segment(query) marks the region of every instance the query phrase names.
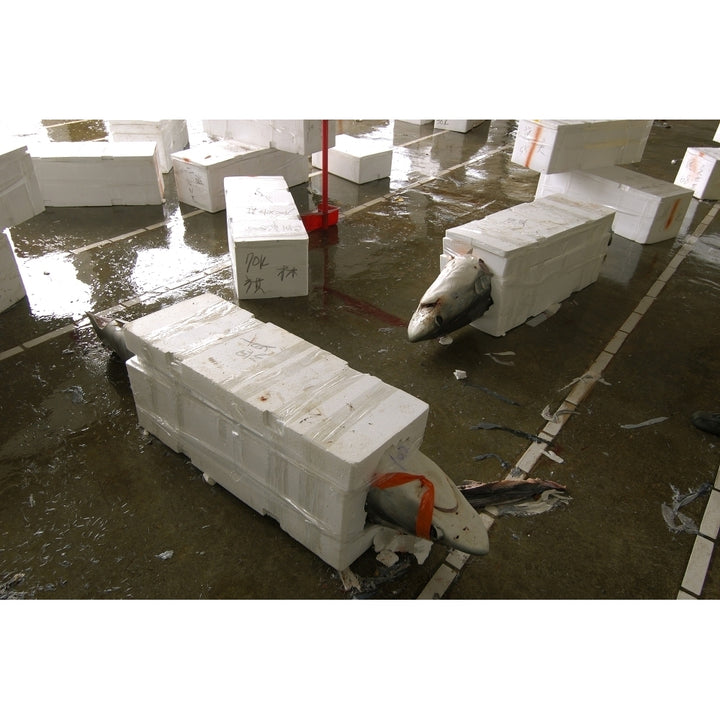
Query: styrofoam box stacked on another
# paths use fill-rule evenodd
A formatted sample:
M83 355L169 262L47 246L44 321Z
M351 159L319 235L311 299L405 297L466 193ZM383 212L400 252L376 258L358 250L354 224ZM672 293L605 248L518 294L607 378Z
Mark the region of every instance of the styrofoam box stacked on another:
M100 206L123 205L151 205L163 203L164 185L158 162L156 142L142 142L85 141L81 142L50 142L30 146L30 152L44 203L48 206Z
M171 154L187 147L189 140L186 120L161 119L159 120L109 120L108 124L111 140L116 141L128 141L132 142L145 141L156 142L158 147L158 163L162 173L168 173L172 168Z
M308 235L286 182L282 176L253 176L249 177L229 177L224 180L225 188L228 243L236 295L240 299L302 296L308 294Z
M393 151L392 146L382 140L371 138L360 138L342 134L336 137L334 147L328 148L328 172L357 184L361 184L390 176L391 171ZM314 152L312 156L312 165L322 169L322 152Z
M387 451L401 454L420 447L429 409L424 402L369 375L352 370L346 362L271 323L263 323L244 310L209 293L175 304L125 325L127 346L136 354L127 364L140 424L172 448L187 455L197 467L259 513L273 516L284 530L334 568L343 570L370 546L377 527L366 524L365 501L368 487L380 460Z
M456 132L466 133L475 127L486 121L484 120L465 120L452 119L448 120L434 120L434 128L439 129L448 130Z
M652 125L652 120L519 120L511 161L542 173L554 173L638 162L642 157Z
M614 213L602 205L574 200L562 195L552 195L529 203L524 203L458 227L448 229L443 240L442 269L453 254L472 253L484 261L492 273L491 290L493 304L485 314L471 325L493 336L500 336L597 279L610 241Z
M605 205L615 212L613 231L619 235L642 244L654 243L676 237L689 206L693 192L675 184L653 178L626 168L612 166L606 168L584 171L579 170L562 173L542 174L538 183L536 198L558 193L577 199Z
M0 232L0 312L4 311L23 298L26 294L25 287L19 272L12 242L5 232Z
M720 200L720 148L710 147L688 147L686 151L675 179L675 184L693 191L694 197L703 200Z
M0 230L17 225L44 211L45 207L42 198L32 161L25 145L5 144L0 144Z
M234 140L263 147L271 147L291 153L307 156L322 148L322 120L202 120L203 128L208 135L219 139ZM334 145L335 140L335 121L328 121L328 146Z
M265 146L253 145L231 140L223 140L198 145L172 155L173 166L178 197L180 201L211 212L217 212L225 209L224 181L228 176L283 175L288 188L306 182L309 176L310 166L307 157Z

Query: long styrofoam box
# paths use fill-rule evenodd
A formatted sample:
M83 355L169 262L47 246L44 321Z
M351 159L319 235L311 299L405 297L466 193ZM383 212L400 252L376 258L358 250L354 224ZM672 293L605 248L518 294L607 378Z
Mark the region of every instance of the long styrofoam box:
M613 231L619 235L642 244L654 243L676 237L689 206L693 192L675 184L653 178L632 170L616 166L586 171L571 171L563 173L542 174L537 185L536 198L558 193L580 200L590 201L607 206L615 212Z
M674 182L680 186L692 190L694 197L703 200L720 200L720 148L710 147L688 147L686 151Z
M230 140L223 140L214 142L201 144L173 154L172 159L178 198L182 202L195 206L210 212L217 212L225 209L224 181L227 177L244 176L282 175L289 188L307 181L311 165L306 157L269 147L263 147Z
M281 522L281 527L334 567L344 567L368 547L372 532L360 528L363 497L381 457L390 450L419 447L427 419L427 404L366 374L355 372L343 361L277 327L256 321L254 327L239 308L208 293L128 323L124 330L129 348L139 356L128 363L129 367L147 362L144 391L139 388L136 371L130 379L138 393L138 416L142 424L178 450L187 448L192 461L211 476L225 467L226 479L214 478L260 512L266 511ZM173 398L172 389L181 397L200 399L207 413L222 415L241 441L255 440L255 451L243 456L248 468L228 462L228 449L213 451L214 431L207 428L207 416L188 421L188 404ZM302 474L321 479L325 488L314 497L312 482ZM172 422L194 428L192 435L178 436ZM159 399L163 369L168 371L164 399ZM216 438L221 447L227 440L227 431ZM276 503L272 512L262 505L268 502ZM271 468L281 469L279 481ZM263 456L263 441L269 452ZM159 359L160 369L151 364Z
M309 272L308 257L309 237L283 176L262 176L258 177L229 177L225 179L225 189L228 243L236 296L240 299L302 296L308 294Z
M542 173L554 173L580 169L589 169L638 162L642 157L652 125L652 120L519 120L511 161Z
M203 128L208 135L221 139L236 140L252 145L275 148L290 153L300 154L306 157L322 148L322 120L225 120L202 120ZM335 121L328 121L328 146L333 145L335 140Z
M475 127L486 121L484 120L468 120L451 119L447 120L434 120L434 128L453 131L455 132L466 133Z
M164 185L157 158L157 142L141 142L83 141L79 142L50 142L30 146L30 153L44 203L48 206L79 206L146 205L163 204Z
M328 172L348 180L357 184L361 184L382 178L389 177L391 171L393 151L391 146L381 140L370 138L359 138L343 134L335 137L335 146L328 149ZM322 169L322 152L314 152L312 156L312 165Z
M26 294L25 287L19 272L13 246L9 237L4 232L0 232L0 312L2 312L23 298Z
M158 147L158 163L162 173L168 173L172 168L171 154L188 147L189 139L186 120L161 119L159 120L107 120L110 136L113 141L147 141L156 142Z
M17 225L44 211L45 207L42 198L32 161L25 145L10 145L0 145L0 230Z
M571 199L561 195L553 195L528 203L524 203L486 217L446 231L440 263L442 269L452 254L471 252L483 260L492 273L491 285L492 307L471 325L494 336L500 336L597 279L609 244L614 213L605 206Z

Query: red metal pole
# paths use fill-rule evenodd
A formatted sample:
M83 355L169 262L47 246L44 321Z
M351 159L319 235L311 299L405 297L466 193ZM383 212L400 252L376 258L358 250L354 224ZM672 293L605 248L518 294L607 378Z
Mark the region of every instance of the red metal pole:
M328 120L322 120L322 199L322 228L327 230L328 224Z

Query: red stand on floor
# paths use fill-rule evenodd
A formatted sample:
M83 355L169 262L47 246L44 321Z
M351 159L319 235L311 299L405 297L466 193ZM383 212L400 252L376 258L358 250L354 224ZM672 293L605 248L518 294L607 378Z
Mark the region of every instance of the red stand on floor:
M325 229L338 223L339 208L328 204L328 121L323 119L322 124L322 200L315 211L301 216L306 231L310 232L321 228Z

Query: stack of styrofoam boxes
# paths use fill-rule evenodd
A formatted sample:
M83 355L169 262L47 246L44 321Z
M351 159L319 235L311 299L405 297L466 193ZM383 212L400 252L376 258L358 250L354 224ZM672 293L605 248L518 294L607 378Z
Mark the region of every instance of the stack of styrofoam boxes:
M0 230L17 225L44 211L45 208L31 158L25 145L3 144L0 147Z
M688 189L692 191L694 197L701 200L720 200L720 148L710 147L688 147L675 179L675 184Z
M448 120L434 120L434 128L437 129L454 131L455 132L466 133L475 127L486 121L484 120L465 120L452 119Z
M25 287L19 272L13 246L10 237L4 232L0 232L0 312L4 311L23 298L26 294Z
M164 185L158 162L157 146L156 142L140 142L85 141L81 142L51 142L39 144L29 147L44 204L48 206L99 206L122 205L151 205L164 203Z
M208 293L151 314L124 326L128 347L137 354L127 364L140 424L175 451L186 454L194 465L260 514L274 516L283 530L334 568L342 571L370 547L378 526L367 525L364 506L367 490L380 460L387 452L400 454L420 448L429 409L424 402L369 375L352 370L347 363L273 324L260 322L244 310Z
M524 203L446 231L441 258L441 270L452 256L471 252L485 262L492 274L491 287L492 307L471 326L498 337L598 279L610 239L614 212L601 205L573 200L562 195L554 195L528 203Z
M308 236L284 177L262 176L258 177L225 177L225 188L228 242L237 299L252 299L308 295Z
M575 199L601 203L615 211L614 232L633 241L644 244L659 242L677 236L692 197L682 187L618 166L640 161L652 126L652 120L598 120L574 121L560 120L532 121L524 120L519 123L512 161L541 172L535 198L550 194L563 193Z
M225 209L224 179L233 176L283 176L289 188L307 181L309 174L309 162L307 157L267 146L251 145L232 140L222 140L201 144L173 154L172 159L178 200L213 213Z
M562 193L572 198L600 203L607 206L615 211L614 232L621 236L642 244L657 243L677 236L692 199L692 191L675 184L654 178L617 165L591 170L579 170L541 175L536 192L536 199L551 194Z
M156 142L158 147L158 163L162 173L168 173L172 168L171 154L186 148L189 141L186 120L159 119L161 120L108 120L108 124L110 136L113 141L127 141L131 142L146 141Z
M381 139L355 137L344 134L336 136L334 146L328 149L328 172L357 184L362 184L390 176L392 164L393 147ZM313 152L312 157L312 165L322 169L322 152Z
M261 147L272 147L290 153L302 155L306 157L322 148L322 121L318 120L203 120L203 128L208 135L217 139L234 140ZM328 121L328 147L335 143L335 121Z

